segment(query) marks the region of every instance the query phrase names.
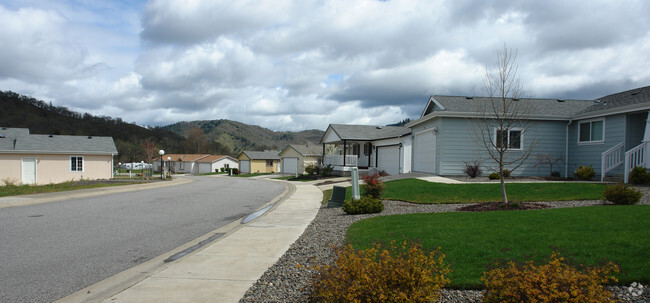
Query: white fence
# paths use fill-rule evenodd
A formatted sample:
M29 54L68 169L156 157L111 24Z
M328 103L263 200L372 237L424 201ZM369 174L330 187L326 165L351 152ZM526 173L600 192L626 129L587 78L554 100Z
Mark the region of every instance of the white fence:
M325 155L324 157L323 164L326 165L339 166L343 166L344 164L343 157L345 156L341 155ZM358 164L357 162L358 156L354 155L346 155L345 162L345 166L350 166L354 167Z

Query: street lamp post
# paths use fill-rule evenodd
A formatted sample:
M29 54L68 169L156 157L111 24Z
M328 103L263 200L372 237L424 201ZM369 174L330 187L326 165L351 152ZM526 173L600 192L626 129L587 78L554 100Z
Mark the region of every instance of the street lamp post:
M164 169L163 164L163 156L165 153L165 151L161 149L159 152L159 154L161 157L161 163L160 161L161 165L161 181L163 178Z
M168 156L167 158L168 162L168 166L170 173L170 177L171 175L171 157ZM175 171L174 172L175 174Z

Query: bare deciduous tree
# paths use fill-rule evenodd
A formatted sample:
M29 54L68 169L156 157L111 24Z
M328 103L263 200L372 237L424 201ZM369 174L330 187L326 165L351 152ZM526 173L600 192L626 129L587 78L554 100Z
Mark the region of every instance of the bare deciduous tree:
M143 141L142 146L144 151L146 163L147 163L151 164L153 156L156 151L156 147L154 143L152 142L150 138L148 138Z
M484 88L487 98L478 98L476 101L477 117L473 119L476 142L486 151L493 166L488 168L498 172L501 177L500 180L503 202L508 203L504 177L504 170L513 171L520 167L531 154L535 146L535 136L529 129L528 117L534 112L533 103L529 100L521 100L525 93L524 89L520 82L518 74L518 65L516 61L517 53L505 47L501 50L497 50L497 59L493 71L486 69L484 80Z
M561 161L564 159L560 156L555 155L551 153L542 153L536 155L536 165L534 166L549 165L550 172L549 175L552 176L554 171L552 166Z
M208 143L206 135L199 127L191 127L186 133L186 143L187 147L186 148L188 153L203 153L207 151L207 147Z

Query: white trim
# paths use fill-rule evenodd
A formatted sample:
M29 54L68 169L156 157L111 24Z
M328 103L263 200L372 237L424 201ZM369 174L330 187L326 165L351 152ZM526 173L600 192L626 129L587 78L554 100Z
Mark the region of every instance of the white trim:
M524 131L519 127L512 127L514 128L510 128L503 130L508 132L507 139L507 151L523 151L524 149ZM519 131L520 133L520 148L510 148L510 131ZM493 142L495 148L498 148L496 143L498 127L494 127L494 131Z
M69 156L69 163L68 161L69 167L69 172L76 173L83 173L85 170L85 160L83 155L75 155L73 156ZM72 170L72 158L81 158L82 161L81 170ZM78 161L77 159L76 161Z
M601 117L603 118L600 118L584 120L577 121L577 144L581 145L600 144L604 144L605 142L606 134L605 129L606 131L606 121L605 117ZM592 126L591 126L593 122L599 122L597 121L602 121L602 139L600 140L591 140L592 134ZM588 141L580 141L581 131L581 124L586 124L589 123L590 125L590 134L589 136L590 140Z

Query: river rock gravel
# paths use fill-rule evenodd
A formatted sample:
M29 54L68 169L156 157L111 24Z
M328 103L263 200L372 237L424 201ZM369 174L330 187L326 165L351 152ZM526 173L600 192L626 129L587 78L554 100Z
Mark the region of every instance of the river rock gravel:
M469 204L446 204L424 205L384 200L385 209L381 214L358 215L345 215L341 208L321 208L315 218L300 237L278 261L264 273L260 278L246 293L239 303L264 302L308 302L310 279L314 272L313 267L319 265L330 264L334 257L333 247L344 245L344 239L346 231L351 224L357 221L372 217L398 214L451 212ZM439 302L451 303L464 302L480 302L482 294L481 290L464 290L442 289ZM636 294L641 290L641 295L636 295L626 287L608 286L619 302L650 302L650 297L647 286L635 287ZM541 202L554 208L567 207L577 207L604 204L599 200L567 201ZM640 187L644 195L640 204L649 204L650 199L648 187Z

